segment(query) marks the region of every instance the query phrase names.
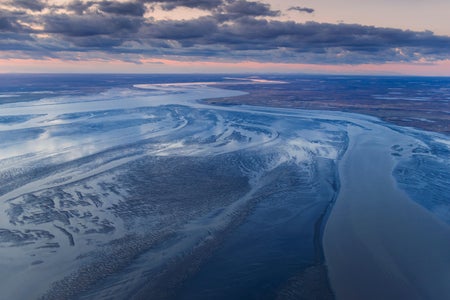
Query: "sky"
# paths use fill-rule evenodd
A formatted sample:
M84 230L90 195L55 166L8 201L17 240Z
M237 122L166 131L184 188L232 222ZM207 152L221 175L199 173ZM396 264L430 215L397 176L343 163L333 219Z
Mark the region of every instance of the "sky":
M446 0L264 0L259 1L239 0L46 0L0 0L0 73L17 72L137 73L265 73L269 72L286 73L390 74L450 76L450 1Z

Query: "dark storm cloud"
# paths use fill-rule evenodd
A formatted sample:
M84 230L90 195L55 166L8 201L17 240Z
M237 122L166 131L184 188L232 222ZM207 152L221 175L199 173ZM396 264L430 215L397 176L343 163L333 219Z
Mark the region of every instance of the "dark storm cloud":
M427 60L446 59L450 58L450 36L437 36L430 32L418 32L353 24L329 24L312 22L304 23L270 20L266 17L276 17L280 12L272 10L270 6L257 1L229 0L196 1L192 0L168 0L164 1L140 0L121 2L106 0L85 2L74 0L63 6L54 4L50 5L51 1L35 3L47 3L49 9L42 9L40 14L27 14L28 7L0 10L0 52L15 51L34 57L60 57L66 59L70 58L70 52L77 52L73 59L78 59L83 52L88 58L91 53L104 53L105 57L111 56L142 57L173 57L177 59L224 60L248 60L268 62L323 63L339 64L374 63ZM185 20L156 20L152 18L152 11L145 11L146 7L151 9L153 4L168 10L180 7L198 8L209 11L208 16ZM290 9L308 12L307 8L295 7ZM26 25L35 24L40 26Z
M193 39L200 41L207 41L209 36L218 30L218 25L213 18L207 17L199 18L192 21L162 21L146 26L142 33L142 38L169 40L179 41Z
M25 27L20 23L24 21L29 21L30 18L24 13L22 12L18 12L4 11L0 10L0 32L11 32L16 33L27 32L31 31Z
M140 2L147 3L156 4L160 4L163 9L166 10L172 10L178 7L182 7L195 8L206 10L212 10L216 8L221 5L223 1L221 0L161 0L163 1L155 0L139 0Z
M16 30L16 27L20 27L15 18L10 18L12 17L2 12L0 12L0 32L7 32Z
M145 8L144 3L131 1L127 2L106 1L92 1L84 2L77 0L69 3L65 8L68 10L80 15L86 13L91 9L95 11L100 12L119 15L138 16L143 16L145 12Z
M90 37L86 36L81 36L71 37L66 40L71 42L75 45L80 48L88 48L92 50L101 50L108 49L113 47L122 45L125 39L121 38L117 38L105 35L99 35L94 39Z
M145 8L143 4L144 3L130 2L123 2L107 1L103 1L99 3L99 9L104 12L119 15L142 16L143 16L145 12Z
M80 15L87 11L92 5L92 2L83 2L79 0L74 0L67 4L64 8L69 11L74 12Z
M272 10L271 9L270 5L258 2L255 2L240 0L236 1L233 1L224 6L224 10L226 13L231 14L243 16L278 16L281 12Z
M291 11L295 11L309 13L309 14L314 12L315 10L311 8L306 7L302 7L296 6L295 7L291 7L287 10Z
M37 0L14 0L9 3L14 7L28 9L34 11L42 11L46 6L46 5L43 1Z
M137 32L140 28L141 18L131 18L123 16L114 16L99 14L69 15L65 14L52 14L44 17L45 31L47 33L59 34L59 35L68 37L77 36L91 36L104 35L119 36L123 34L128 34Z
M209 53L214 57L240 58L244 55L252 60L269 61L297 61L312 63L348 63L402 61L412 61L417 59L417 55L426 55L430 57L440 58L449 56L450 37L436 36L429 32L417 32L352 24L326 24L311 22L303 23L272 21L247 17L241 18L230 24L226 23L213 25L213 19L209 18L205 26L205 19L199 19L181 22L175 21L158 23L154 34L146 41L150 46L153 39L172 39L190 48L188 52L194 55L196 47L203 50L208 49ZM182 49L178 47L174 47L173 51L177 56ZM172 49L166 49L164 53L170 55ZM182 28L188 28L184 36Z

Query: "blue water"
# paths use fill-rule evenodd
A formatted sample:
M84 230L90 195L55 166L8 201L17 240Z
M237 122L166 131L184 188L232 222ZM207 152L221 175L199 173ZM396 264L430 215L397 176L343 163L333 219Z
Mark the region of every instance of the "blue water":
M194 219L204 216L205 231L211 220L225 210L230 200L222 195L209 198L199 191L200 184L209 184L206 192L233 188L232 183L246 191L254 173L262 174L263 187L258 189L245 217L221 238L221 242L210 255L202 260L202 264L172 291L175 299L274 299L290 280L303 274L306 269L324 264L321 246L321 229L338 190L337 163L346 147L346 130L353 125L351 117L334 120L326 120L287 110L213 107L190 102L175 103L180 96L177 91L166 94L168 102L151 103L156 91L134 88L135 84L186 82L236 82L223 75L139 75L1 74L0 80L0 139L1 151L0 196L17 189L20 193L1 204L4 208L0 229L0 251L23 250L24 255L16 262L18 273L28 269L27 274L43 274L60 263L51 255L74 255L66 236L81 250L74 258L81 266L90 251L99 250L106 257L102 242L115 242L126 235L137 246L128 252L111 247L121 255L123 265L131 264L135 270L146 266L132 265L133 260L147 250L149 242L136 236L137 232L151 235L157 229L177 223L178 229ZM403 101L424 109L431 104L445 113L450 99L450 78L326 76L294 75L263 75L263 79L282 80L290 83L283 85L261 85L262 88L299 93L293 101L311 100L328 101L355 99L380 104L392 101ZM399 163L393 175L412 199L446 222L450 224L449 167L450 150L447 136L392 126L417 140L415 145L400 145L391 151ZM83 274L113 295L115 286L106 278L105 272L112 272L116 278L131 292L151 280L154 270L149 267L148 277L124 278L120 268L108 257L101 271ZM152 159L134 161L134 168L112 166L98 174L94 173L108 163L145 156ZM23 185L42 179L44 183L31 192L19 190ZM325 158L326 154L315 152L320 147L337 151L337 157ZM253 83L232 86L238 90L247 91L256 88ZM177 158L174 166L163 161L160 156ZM280 158L289 157L274 169L270 166ZM206 98L215 96L215 90L202 91ZM165 200L155 203L149 200L148 195ZM78 285L67 284L65 291L71 292ZM87 284L83 291L96 295ZM13 264L0 255L0 263ZM54 229L63 226L67 236ZM94 172L89 178L82 178L85 172ZM83 184L69 181L79 177ZM182 193L188 189L192 199ZM174 186L184 187L179 194ZM159 173L173 172L163 178ZM91 282L82 276L80 282ZM178 252L172 260L183 256ZM30 232L30 227L41 230Z
M319 160L313 174L287 166L274 171L274 182L263 189L270 193L261 198L244 223L232 233L226 239L217 252L201 267L197 273L185 282L183 286L176 294L175 299L274 299L290 279L300 274L310 267L323 263L321 244L314 241L320 237L320 223L324 221L321 217L327 210L337 192L336 184L332 184L326 179L333 178L334 162ZM311 282L307 284L318 284ZM326 278L321 279L326 282Z

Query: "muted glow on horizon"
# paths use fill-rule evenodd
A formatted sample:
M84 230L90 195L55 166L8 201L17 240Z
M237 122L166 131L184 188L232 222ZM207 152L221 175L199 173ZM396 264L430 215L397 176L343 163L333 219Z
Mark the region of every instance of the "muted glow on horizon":
M66 61L54 59L42 60L18 59L12 59L8 60L0 60L0 68L3 73L25 73L29 72L34 73L96 73L306 73L329 74L369 74L390 75L441 76L450 76L450 60L441 61L434 64L413 64L401 63L379 64L343 65L295 64L279 63L243 62L236 63L212 62L201 61L187 62L172 60L145 60L140 64L131 63L118 60L108 61L97 60L83 61Z

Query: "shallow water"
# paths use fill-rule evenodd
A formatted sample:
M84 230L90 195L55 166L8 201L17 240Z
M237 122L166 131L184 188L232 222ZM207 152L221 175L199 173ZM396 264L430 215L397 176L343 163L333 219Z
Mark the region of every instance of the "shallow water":
M150 295L187 300L188 298L275 298L277 295L296 294L295 287L304 293L305 286L320 286L322 291L308 291L329 296L326 274L311 276L311 267L324 269L320 231L339 187L338 168L350 138L352 146L359 131L369 134L391 132L394 128L397 138L388 140L368 138L369 150L362 149L354 161L368 164L368 173L379 152L389 163L369 185L386 179L396 187L392 172L398 181L398 187L409 192L402 205L416 201L424 215L436 216L447 223L449 204L444 195L428 199L414 188L420 184L445 189L445 175L448 171L445 148L449 137L382 124L377 118L336 112L303 111L249 106L209 106L196 101L213 97L232 97L243 93L203 84L171 85L171 81L186 82L192 77L98 76L90 84L82 77L14 77L9 78L12 87L0 89L3 94L0 104L0 275L7 279L0 283L1 294L9 299L37 298L39 295L52 299L72 297L125 299ZM337 244L346 232L361 229L370 220L364 218L363 208L356 212L340 209L340 216L358 216L358 221L332 234ZM396 257L407 245L402 239L383 241L390 245L371 244L372 250L394 249ZM403 176L420 154L421 168L414 169L421 173L412 177ZM365 262L368 254L351 247L346 250L346 258L358 257ZM399 267L399 273L405 272L411 276L421 268ZM432 181L427 174L434 170L443 181ZM370 227L376 234L360 236L359 242L377 234L377 223ZM438 238L429 247L445 250ZM398 211L388 213L379 207L378 215L395 216ZM198 78L198 81L221 81L221 77ZM366 279L366 293L375 285ZM330 264L334 271L347 268ZM428 291L427 284L420 282L423 291ZM348 171L340 165L341 177ZM425 149L428 152L418 153L413 149ZM346 208L345 199L337 201ZM389 270L391 261L383 261ZM407 226L401 230L417 230ZM363 183L365 176L356 176ZM333 287L339 297L339 287Z
M303 272L309 267L323 263L321 255L321 245L314 244L314 240L319 234L317 224L320 220L320 216L326 211L336 192L327 180L334 177L331 173L334 167L332 161L318 161L313 174L287 166L281 166L267 175L266 184L257 203L243 224L229 235L221 246L191 278L185 282L174 298L179 299L235 299L239 298L252 299L274 299L289 279ZM276 186L284 183L283 187ZM327 282L326 278L320 279Z

